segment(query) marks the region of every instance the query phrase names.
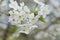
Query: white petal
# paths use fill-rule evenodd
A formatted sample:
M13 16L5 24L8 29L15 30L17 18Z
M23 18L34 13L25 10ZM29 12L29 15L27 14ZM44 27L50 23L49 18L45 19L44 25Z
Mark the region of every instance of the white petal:
M24 2L23 2L19 4L21 5L19 6L24 6Z
M29 12L30 12L30 9L26 6L24 6L24 11Z

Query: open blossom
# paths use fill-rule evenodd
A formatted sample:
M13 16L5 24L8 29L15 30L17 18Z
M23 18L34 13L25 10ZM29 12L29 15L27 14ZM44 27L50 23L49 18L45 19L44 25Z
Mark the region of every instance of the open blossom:
M20 6L18 6L17 2L15 0L13 3L12 1L9 7L14 9L9 11L10 16L9 17L9 22L13 25L17 25L15 26L19 27L19 33L23 33L28 34L32 29L33 31L33 29L38 27L39 26L35 25L36 20L37 22L35 15L34 17L34 13L31 13L29 8L28 7L24 5L24 2L20 3ZM17 8L19 7L19 9ZM14 4L15 3L17 4ZM12 6L11 7L11 5L12 5Z
M39 8L41 9L38 11L38 15L42 15L44 19L46 16L46 15L50 14L51 10L49 6L47 5L45 5Z
M35 9L38 11L38 15L42 16L41 15L43 16L44 19L46 16L47 15L51 12L51 7L48 5L43 4L45 3L39 2L39 0L34 0L34 3L35 1L38 5L39 6Z
M10 2L9 7L14 9L15 10L19 9L18 3L16 1L10 0L11 4Z
M45 14L49 14L49 7L41 2L40 2L39 3L40 6L39 7L40 8L36 7L37 13L36 14L38 15L35 15L35 12L31 12L31 11L28 6L24 5L24 2L20 3L20 5L17 5L19 4L15 1L11 1L11 4L10 2L9 7L13 9L14 10L10 10L9 12L10 16L9 17L9 21L12 25L16 25L19 29L18 30L17 29L18 33L23 33L28 34L33 30L38 27L37 24L36 24L42 14L43 17L47 15ZM40 3L41 3L43 4L40 5Z

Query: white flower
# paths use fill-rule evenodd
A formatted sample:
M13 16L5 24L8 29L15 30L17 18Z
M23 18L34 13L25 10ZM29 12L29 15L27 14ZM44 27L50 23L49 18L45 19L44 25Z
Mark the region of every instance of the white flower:
M33 1L40 5L44 5L44 3L40 2L38 1L40 0L35 0Z
M29 18L33 19L34 17L34 13L31 13L29 16Z
M11 4L10 2L9 7L13 9L14 10L10 10L9 12L10 16L9 17L9 21L12 25L16 25L19 29L17 31L18 34L21 33L29 34L31 31L38 27L37 24L36 24L40 16L42 15L43 17L47 15L45 14L49 14L49 7L41 2L37 3L41 6L38 8L39 7L35 8L38 9L36 11L38 12L36 16L35 16L34 12L30 12L32 11L27 7L29 6L25 6L23 1L21 4L20 2L20 7L16 1L11 1ZM43 4L40 4L41 3Z
M13 13L13 11L10 10L9 13L11 16Z
M15 10L19 9L18 3L15 1L11 1L11 4L10 2L9 7L14 9Z
M10 0L10 2L14 2L14 0Z
M13 12L11 11L8 13L10 14L9 21L13 26L15 24L16 26L18 22L19 24L21 20L20 21L21 17L19 20L19 17L20 15L18 11L13 10Z
M35 10L38 11L38 15L42 16L41 15L44 17L42 18L46 18L46 14L47 15L51 12L51 8L50 10L51 6L50 8L49 6L44 4L44 3L38 1L40 0L34 0L38 5Z
M39 4L40 4L39 0L34 0L34 2L38 3Z
M51 10L51 8L47 5L44 5L40 6L38 9L38 6L36 10L38 11L38 15L42 16L40 15L42 15L44 19L46 16L46 15L50 14Z
M12 36L14 38L15 37L19 37L20 33L24 33L27 34L32 33L30 32L39 26L33 25L29 26L31 25L24 25L20 27ZM24 28L23 29L23 27L24 27Z
M43 6L45 7L41 7L41 9L38 13L38 15L41 15L46 16L47 13L48 15L49 9L48 11L48 6Z
M28 25L22 25L18 30L17 29L18 33L23 33L28 34L33 30L39 26L35 25L32 25L26 24Z
M19 4L21 5L19 6L24 6L24 2L23 2Z
M15 1L13 2L11 2L10 7L10 8L14 8L13 9L12 11L9 11L10 17L9 18L9 22L13 25L17 25L15 26L19 27L19 33L23 33L28 34L34 29L38 27L36 26L35 23L37 20L35 16L34 17L34 13L30 13L30 9L26 6L25 7L24 2L20 3L20 6L18 6L17 2ZM16 8L16 7L20 7L18 8L20 9ZM14 4L15 3L17 4ZM11 6L12 5L14 6Z
M29 13L30 11L28 7L26 6L24 6L24 11Z

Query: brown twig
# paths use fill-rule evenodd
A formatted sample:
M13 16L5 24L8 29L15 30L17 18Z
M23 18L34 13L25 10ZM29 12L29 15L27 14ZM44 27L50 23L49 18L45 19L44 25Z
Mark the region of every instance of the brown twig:
M6 37L7 39L9 29L10 27L10 22L9 24L8 22L7 27L5 31L3 36L3 40L7 40Z

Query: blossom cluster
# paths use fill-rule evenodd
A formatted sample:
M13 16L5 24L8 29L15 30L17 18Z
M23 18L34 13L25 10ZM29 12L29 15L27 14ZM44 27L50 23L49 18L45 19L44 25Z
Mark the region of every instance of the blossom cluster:
M50 7L49 6L44 4L44 3L33 0L39 5L35 8L35 11L33 12L32 13L28 6L25 5L24 2L20 3L20 5L17 4L19 3L15 2L17 1L11 0L9 6L11 10L9 12L10 16L9 17L9 21L12 25L16 25L19 29L18 28L19 32L19 33L23 33L28 34L33 30L36 28L38 28L38 27L37 23L36 25L37 21L39 21L39 19L42 15L43 18L47 17L45 16L50 13Z

